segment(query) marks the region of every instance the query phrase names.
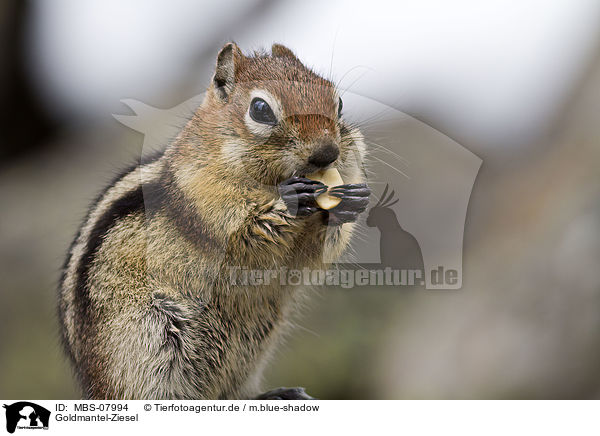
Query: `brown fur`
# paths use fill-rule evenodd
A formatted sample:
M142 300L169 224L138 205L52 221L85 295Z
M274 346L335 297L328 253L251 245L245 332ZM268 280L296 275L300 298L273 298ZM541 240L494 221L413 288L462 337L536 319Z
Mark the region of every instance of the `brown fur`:
M305 218L291 216L277 193L276 184L295 174L303 174L305 162L320 140L329 139L340 145L340 156L336 164L346 183L362 182L361 163L365 152L360 133L337 118L338 99L334 85L303 66L290 49L274 44L271 55L244 56L235 44L228 44L219 53L215 75L204 102L175 140L159 157L126 173L105 192L91 210L71 248L60 287L59 311L64 342L78 373L87 398L159 398L247 398L259 393L260 372L288 322L300 289L275 282L260 286L232 286L228 267L237 266L260 269L322 267L323 257L337 258L349 242L353 223L330 229L323 224L322 212ZM278 101L283 118L266 137L250 130L244 119L254 91L263 90Z

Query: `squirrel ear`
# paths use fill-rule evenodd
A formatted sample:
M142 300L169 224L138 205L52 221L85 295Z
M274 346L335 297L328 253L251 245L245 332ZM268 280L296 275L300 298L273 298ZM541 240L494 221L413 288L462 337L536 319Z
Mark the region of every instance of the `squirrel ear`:
M298 60L298 59L292 51L288 48L283 45L276 43L272 45L271 50L273 56L278 57L285 57L290 58L294 60Z
M235 71L237 66L243 55L238 46L234 43L227 43L220 51L217 57L216 67L213 81L216 93L223 99L226 99L232 89L235 82Z

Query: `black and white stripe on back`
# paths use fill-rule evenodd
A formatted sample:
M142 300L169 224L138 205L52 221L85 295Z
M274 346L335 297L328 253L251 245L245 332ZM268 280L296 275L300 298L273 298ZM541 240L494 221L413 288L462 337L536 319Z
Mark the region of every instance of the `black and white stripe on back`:
M104 236L121 218L133 213L144 209L144 192L148 186L157 185L161 176L161 170L163 163L160 155L156 155L153 159L129 168L118 177L95 201L70 248L68 258L64 268L59 290L61 294L59 312L60 321L63 326L63 341L69 353L79 354L73 341L76 336L75 329L85 327L80 323L90 319L86 311L91 307L87 286L89 268L95 253L101 245Z

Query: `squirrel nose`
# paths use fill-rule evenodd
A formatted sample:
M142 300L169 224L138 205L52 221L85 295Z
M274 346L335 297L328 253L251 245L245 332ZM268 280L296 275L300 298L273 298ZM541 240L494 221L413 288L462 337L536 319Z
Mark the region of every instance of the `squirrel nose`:
M334 143L328 143L323 145L310 155L308 162L318 167L325 167L336 160L339 155L339 149Z

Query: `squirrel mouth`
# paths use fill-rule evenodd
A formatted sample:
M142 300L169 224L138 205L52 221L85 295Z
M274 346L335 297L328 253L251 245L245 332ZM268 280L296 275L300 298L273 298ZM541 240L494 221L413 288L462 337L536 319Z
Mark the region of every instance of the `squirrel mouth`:
M304 166L299 170L294 172L294 174L305 177L308 175L328 170L335 167L334 163L333 163L324 167L318 166L311 164Z

